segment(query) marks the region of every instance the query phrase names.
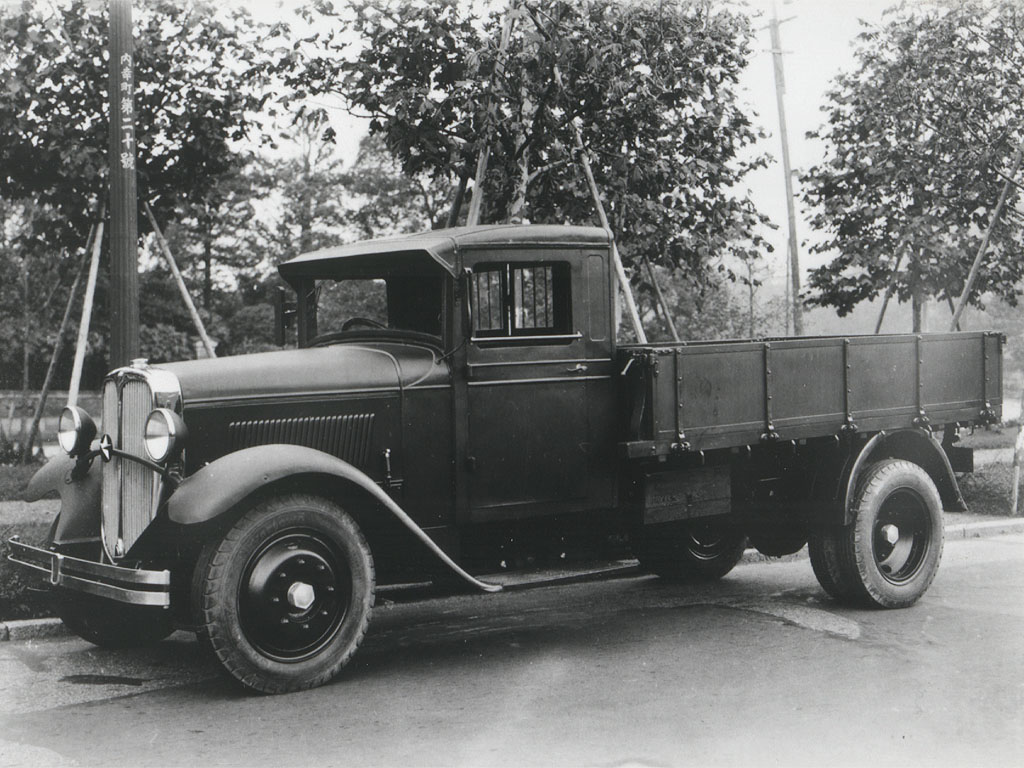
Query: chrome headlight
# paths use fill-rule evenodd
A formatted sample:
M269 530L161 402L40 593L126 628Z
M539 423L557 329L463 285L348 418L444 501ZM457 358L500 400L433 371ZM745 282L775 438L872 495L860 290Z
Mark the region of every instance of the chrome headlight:
M89 415L82 409L75 406L66 406L61 413L58 428L58 441L62 449L66 451L70 456L75 457L87 452L97 432L95 424Z
M151 460L157 463L162 463L181 449L187 436L187 429L181 417L172 410L165 408L157 408L150 413L145 425L144 440L146 450Z

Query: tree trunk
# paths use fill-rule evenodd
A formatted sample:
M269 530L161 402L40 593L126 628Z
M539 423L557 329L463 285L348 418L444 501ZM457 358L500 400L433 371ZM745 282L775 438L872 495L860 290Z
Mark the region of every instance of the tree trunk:
M212 295L212 254L211 219L208 215L204 220L203 242L204 256L203 299L204 308L209 312L211 311Z
M927 306L928 294L924 288L920 283L920 275L914 274L910 276L912 304L912 333L921 333L925 331L927 320Z

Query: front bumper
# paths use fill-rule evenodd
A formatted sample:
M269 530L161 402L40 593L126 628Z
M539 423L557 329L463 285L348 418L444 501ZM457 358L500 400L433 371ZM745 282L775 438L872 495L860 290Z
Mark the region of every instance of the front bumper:
M156 571L121 567L73 557L22 543L16 537L9 540L11 551L8 560L47 575L51 585L75 591L88 593L119 602L138 605L170 607L170 570Z

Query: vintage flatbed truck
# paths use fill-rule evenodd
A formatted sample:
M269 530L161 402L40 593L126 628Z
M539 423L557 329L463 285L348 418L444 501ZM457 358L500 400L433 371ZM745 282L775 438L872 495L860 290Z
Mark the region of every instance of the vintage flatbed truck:
M102 432L82 409L66 408L58 437L68 455L48 463L29 484L33 499L56 489L63 501L48 542L38 548L12 540L13 560L42 573L69 628L100 645L124 645L161 639L176 626L195 630L233 677L255 691L282 692L324 684L351 659L368 628L377 584L452 573L480 590L497 588L473 575L527 564L546 548L557 556L583 540L627 542L644 569L674 579L718 579L736 565L747 541L771 556L794 552L809 542L811 565L824 590L839 601L899 608L916 602L934 578L943 547L942 511L964 509L955 474L972 470L972 451L956 446L958 430L1000 418L1002 336L992 333L797 338L643 345L616 343L609 233L592 227L501 226L445 230L326 249L285 262L279 272L295 290L297 349L154 366L140 360L109 374L103 386Z

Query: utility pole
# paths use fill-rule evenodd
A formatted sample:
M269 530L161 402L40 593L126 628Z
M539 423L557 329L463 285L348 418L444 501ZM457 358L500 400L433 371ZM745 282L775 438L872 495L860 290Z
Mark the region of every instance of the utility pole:
M798 336L803 334L802 312L799 304L800 281L799 260L797 248L796 221L796 214L784 103L785 84L783 67L782 50L779 30L780 24L775 3L773 2L771 19L769 25L773 61L784 173L789 232L788 237L788 259L789 286L788 291L791 295L794 334Z
M134 110L134 78L131 0L110 0L109 69L110 136L109 157L111 230L111 357L109 363L111 367L124 366L139 355L139 316L136 154Z

